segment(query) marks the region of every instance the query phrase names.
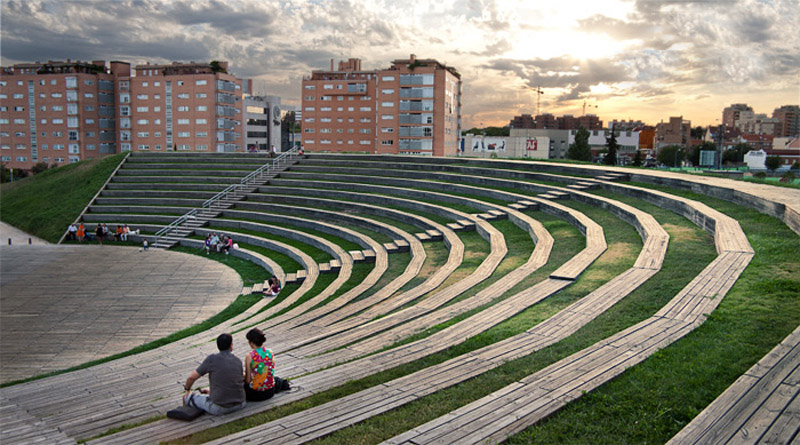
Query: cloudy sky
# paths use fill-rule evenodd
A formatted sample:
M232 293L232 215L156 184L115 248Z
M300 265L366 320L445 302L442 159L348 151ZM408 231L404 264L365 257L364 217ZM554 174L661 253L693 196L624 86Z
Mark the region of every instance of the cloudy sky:
M254 79L257 92L280 95L286 104L299 105L301 77L316 69L328 69L331 59L361 58L363 69L388 67L391 60L415 54L421 58L434 58L456 68L462 74L464 126L505 125L515 114L536 113L536 87L542 88L541 111L559 115L595 112L606 122L615 119L639 119L652 124L681 114L695 125L713 124L730 103L749 103L757 112L771 114L773 109L783 104L800 104L800 2L793 0L415 0L1 0L0 47L1 65L43 60L125 60L135 64L149 62L229 60L233 74Z

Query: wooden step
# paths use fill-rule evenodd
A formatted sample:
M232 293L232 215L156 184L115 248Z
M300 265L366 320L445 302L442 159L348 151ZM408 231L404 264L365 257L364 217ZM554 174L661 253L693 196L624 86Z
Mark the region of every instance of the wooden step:
M389 242L391 243L384 243L383 246L387 253L394 253L399 251L399 247L393 242Z
M330 264L331 263L321 263L318 265L320 273L328 273L332 272L332 270Z
M456 222L463 227L464 227L464 230L473 230L475 227L475 223L472 221L465 219L461 219L463 220L457 220Z
M423 242L431 241L432 239L427 233L419 232L421 233L416 233L414 236Z
M464 227L457 223L447 223L446 226L452 230L456 232L463 231L464 229Z
M427 230L424 232L432 238L430 239L436 240L440 240L443 238L443 234L439 231L430 229L432 230Z
M363 252L358 250L348 251L354 262L361 262L365 261L365 258Z
M340 260L336 259L334 259L329 262L329 265L332 271L338 271L340 270L342 265Z
M256 283L252 288L252 293L263 293L264 288L264 284L262 283Z
M372 250L370 249L366 249L362 251L362 254L367 262L375 262L376 257L376 253Z
M508 214L504 212L499 210L490 210L486 213L488 213L495 216L497 220L498 219L503 219L507 218Z
M404 239L396 239L392 242L398 247L398 251L403 252L409 251L410 246L408 242Z
M518 203L510 203L512 204L508 204L508 207L515 210L520 211L526 210L528 208L527 207Z

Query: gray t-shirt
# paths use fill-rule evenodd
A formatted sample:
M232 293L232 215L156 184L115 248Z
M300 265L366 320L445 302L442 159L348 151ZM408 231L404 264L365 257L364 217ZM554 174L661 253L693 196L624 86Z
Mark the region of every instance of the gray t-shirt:
M240 404L245 400L245 393L243 387L243 364L241 360L230 352L226 350L215 354L209 355L197 369L196 372L202 376L208 373L210 382L210 395L209 400L215 404L224 407L228 407Z

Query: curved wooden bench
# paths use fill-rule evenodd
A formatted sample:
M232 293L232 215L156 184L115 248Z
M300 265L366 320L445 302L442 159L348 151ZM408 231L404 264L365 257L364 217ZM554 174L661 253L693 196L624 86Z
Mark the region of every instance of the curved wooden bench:
M798 374L800 367L800 327L798 327L768 354L752 367L669 441L667 445L719 443L763 443L786 444L793 443L800 438L800 420L798 416L800 400L800 380Z
M663 308L650 318L525 378L516 383L390 440L389 443L422 443L456 441L463 443L481 443L487 441L500 441L553 413L568 403L623 372L660 349L682 337L704 321L705 316L717 306L753 256L752 249L741 248L746 239L742 231L732 219L700 203L673 197L669 209L681 209L681 213L714 235L720 255ZM666 201L669 195L659 192L653 192L657 199Z

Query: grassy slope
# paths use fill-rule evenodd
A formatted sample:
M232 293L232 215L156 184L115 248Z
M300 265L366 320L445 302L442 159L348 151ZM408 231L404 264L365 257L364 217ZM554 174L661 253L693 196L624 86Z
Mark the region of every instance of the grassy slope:
M22 230L51 242L57 242L70 224L80 213L105 182L124 156L124 153L68 165L45 171L32 177L5 184L0 189L0 219Z

